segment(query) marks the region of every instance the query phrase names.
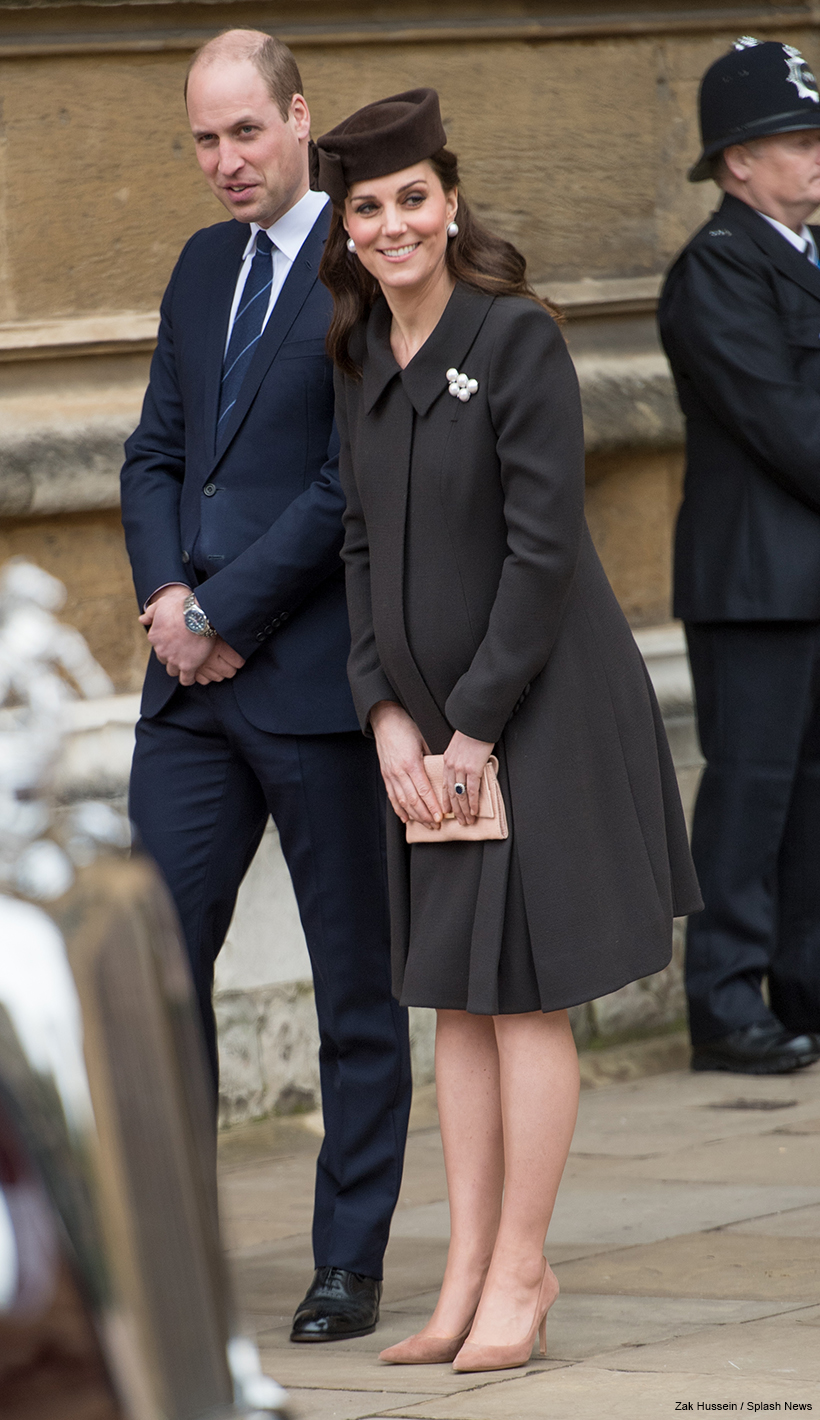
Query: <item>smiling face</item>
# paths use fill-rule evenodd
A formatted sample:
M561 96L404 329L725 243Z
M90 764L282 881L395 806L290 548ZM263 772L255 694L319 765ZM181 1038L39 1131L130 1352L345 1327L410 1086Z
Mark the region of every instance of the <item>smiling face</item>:
M303 196L308 188L308 164L307 149L311 119L302 95L293 95L285 120L257 68L249 59L195 65L188 82L187 107L199 164L212 191L235 219L268 228Z
M376 179L359 182L352 186L345 203L344 224L356 245L356 256L385 290L410 290L432 286L446 274L447 225L454 219L457 208L456 190L446 193L430 162L423 161L407 169Z
M798 230L820 203L820 128L765 137L748 143L727 148L723 155L727 176L721 184L727 190L740 197L758 210Z

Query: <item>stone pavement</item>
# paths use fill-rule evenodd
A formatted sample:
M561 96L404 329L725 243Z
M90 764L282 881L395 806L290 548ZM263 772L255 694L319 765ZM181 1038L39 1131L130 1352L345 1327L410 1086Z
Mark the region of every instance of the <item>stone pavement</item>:
M257 1336L266 1369L288 1388L296 1420L356 1420L360 1417L412 1417L422 1420L659 1420L681 1411L820 1412L820 1067L773 1079L714 1074L692 1075L683 1069L585 1090L573 1146L546 1247L563 1290L547 1321L548 1358L513 1371L456 1377L448 1366L390 1367L378 1363L378 1350L420 1328L431 1311L443 1268L448 1230L445 1182L432 1086L417 1092L403 1190L386 1260L382 1323L372 1337L314 1347L290 1345L287 1324L312 1272L309 1237L313 1167L320 1125L315 1118L266 1122L228 1132L221 1141L221 1196L226 1235L244 1327ZM606 1078L607 1070L586 1068L586 1078Z

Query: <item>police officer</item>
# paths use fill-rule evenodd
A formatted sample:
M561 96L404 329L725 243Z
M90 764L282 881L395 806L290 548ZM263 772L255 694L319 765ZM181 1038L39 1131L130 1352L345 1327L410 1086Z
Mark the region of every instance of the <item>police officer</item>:
M703 754L707 762L694 813L693 852L706 908L689 922L686 967L693 1069L779 1075L820 1059L820 275L817 245L820 229L805 225L820 201L820 96L815 78L798 50L789 45L744 38L706 71L699 96L703 152L689 175L690 181L714 180L724 193L720 207L682 251L668 273L659 307L660 330L686 420L687 456L684 496L676 530L674 611L685 623Z

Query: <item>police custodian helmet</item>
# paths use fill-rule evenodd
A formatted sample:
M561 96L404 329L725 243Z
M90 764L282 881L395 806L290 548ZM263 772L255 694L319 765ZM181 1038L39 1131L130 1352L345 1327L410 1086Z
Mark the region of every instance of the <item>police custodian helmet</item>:
M714 158L728 146L765 136L800 130L820 128L820 96L816 79L798 49L775 41L760 42L749 36L736 41L731 51L712 64L703 77L699 98L701 132L703 152L687 176L693 183L712 177Z

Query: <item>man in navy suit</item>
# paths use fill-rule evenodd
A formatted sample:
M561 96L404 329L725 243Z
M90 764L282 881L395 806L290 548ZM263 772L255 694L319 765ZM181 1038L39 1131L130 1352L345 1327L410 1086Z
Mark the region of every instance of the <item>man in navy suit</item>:
M140 425L127 443L122 479L123 522L143 622L151 644L132 771L130 809L143 845L160 866L177 906L192 966L214 1078L218 1057L211 999L214 966L231 918L239 886L272 814L294 886L312 963L319 1028L325 1139L318 1159L313 1234L316 1276L294 1319L292 1340L321 1341L369 1333L378 1321L383 1255L400 1184L410 1093L407 1017L391 997L384 847L384 803L374 746L360 734L346 676L349 637L341 556L343 497L338 480L332 370L324 345L332 301L316 277L331 212L326 196L309 190L309 114L296 64L287 47L258 31L228 31L199 50L189 69L185 95L197 156L207 182L234 220L199 231L185 245L163 299L159 335Z

